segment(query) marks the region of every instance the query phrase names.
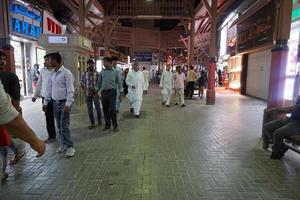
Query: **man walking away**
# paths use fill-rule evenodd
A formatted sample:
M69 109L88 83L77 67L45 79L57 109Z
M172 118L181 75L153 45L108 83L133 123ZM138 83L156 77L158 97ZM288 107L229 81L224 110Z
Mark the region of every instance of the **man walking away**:
M138 62L134 62L133 65L133 70L130 71L127 76L126 81L126 82L128 86L128 96L130 107L130 112L135 115L135 118L140 118L140 110L142 102L143 96L144 82L144 78L143 74L139 69L139 64Z
M197 75L195 71L194 70L194 66L190 66L190 68L187 74L187 97L189 97L189 99L192 99L194 92L195 81L197 80Z
M34 103L40 94L42 97L42 103L44 103L46 93L48 86L50 74L54 71L53 70L49 65L47 56L44 56L44 68L41 69L34 94L32 100ZM43 142L47 143L50 143L56 141L55 121L54 120L53 102L52 98L48 103L47 110L45 113L46 119L46 126L48 134L48 138Z
M62 65L62 59L60 54L56 52L57 53L51 53L47 55L49 64L54 70L49 79L47 91L45 98L43 109L46 113L50 100L53 99L54 114L59 132L59 136L60 146L57 152L60 153L65 153L65 157L73 157L75 154L74 144L72 140L70 131L69 127L70 121L70 109L74 101L74 77L71 72L71 71L66 68Z
M97 89L100 90L101 95L101 99L105 121L105 126L103 130L104 131L110 130L111 128L111 123L113 127L113 131L116 132L119 130L118 127L116 111L116 93L117 95L116 87L122 88L121 86L121 82L118 71L113 69L111 64L111 60L109 57L105 57L104 59L103 57L103 62L105 69L101 71L99 76L97 85ZM119 96L120 100L122 99L121 95Z
M144 94L147 94L148 92L149 84L150 80L149 71L145 69L147 68L143 67L143 71L144 81Z
M166 67L166 71L163 72L161 78L160 83L160 87L162 90L163 98L162 105L167 105L165 106L170 107L170 101L172 93L173 83L173 75L170 69L171 69L171 65L169 65Z
M119 88L118 83L116 83L116 112L119 113L120 111L121 102L120 101L121 92L122 88ZM112 56L111 59L111 64L113 69L116 70L117 70L118 74L120 80L122 81L122 69L118 67L117 66L118 58L114 56Z
M101 115L100 98L96 89L96 85L98 80L99 74L95 69L95 65L94 61L91 59L87 61L87 71L83 72L81 76L81 86L84 91L85 91L86 97L86 101L90 122L90 126L87 128L91 129L96 128L94 115L93 106L93 102L97 113L98 122L98 125L101 126L102 124L101 118L103 117Z
M199 96L201 100L203 97L205 85L205 72L203 71L201 71L201 76L198 78L197 83L197 84L199 88Z
M184 96L184 90L186 83L186 77L184 73L182 72L181 67L182 66L177 66L176 69L176 73L174 77L174 84L175 92L176 102L175 106L176 105L180 104L182 106L180 107L185 107Z

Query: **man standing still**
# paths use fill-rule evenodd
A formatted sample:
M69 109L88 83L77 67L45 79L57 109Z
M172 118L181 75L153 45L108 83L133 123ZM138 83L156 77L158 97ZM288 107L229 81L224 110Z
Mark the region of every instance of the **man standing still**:
M119 79L122 81L122 69L118 67L117 66L118 58L114 56L111 57L111 62L112 68L118 72ZM116 83L116 112L119 113L121 104L120 100L121 92L122 88L119 88L118 83Z
M163 72L161 78L160 83L160 87L162 90L163 97L163 101L162 104L168 106L166 107L170 107L170 101L172 93L173 83L173 75L170 69L171 69L171 65L169 65L166 67L166 71Z
M190 98L188 99L192 99L194 92L195 81L196 81L198 77L197 76L196 72L194 70L194 66L190 66L190 68L187 74L187 92L186 96Z
M103 130L103 131L107 131L111 129L111 125L112 123L114 133L118 131L118 127L116 111L116 96L117 94L116 87L122 88L121 86L121 82L118 71L113 69L112 67L111 60L109 57L105 57L104 59L103 57L103 62L105 69L101 71L98 80L97 87L101 94L101 99L105 121L105 126ZM120 102L121 100L121 94L120 96Z
M91 129L96 128L94 114L93 107L93 103L94 103L97 114L98 121L98 125L101 126L102 124L101 118L103 117L101 115L100 98L96 89L96 85L98 80L99 74L95 69L95 65L94 61L90 59L90 60L87 61L87 71L83 72L82 76L81 77L81 86L84 91L85 89L86 97L86 101L90 123L91 125L87 128Z
M54 114L59 132L59 136L60 146L57 152L60 153L65 153L65 157L72 157L75 153L74 144L72 140L69 127L70 121L70 109L74 100L74 77L71 72L71 71L66 68L62 65L62 59L60 53L51 53L46 55L48 58L48 62L50 67L55 68L49 79L47 91L45 98L43 109L46 113L49 103L53 98Z
M144 78L143 74L139 69L139 64L138 62L134 62L133 65L133 70L130 71L127 76L126 81L126 82L128 86L128 96L130 107L130 112L135 115L135 118L140 118L140 110L142 102L143 96L144 82Z
M49 80L50 75L53 70L49 65L47 56L44 56L44 68L41 69L40 72L33 98L32 97L32 102L35 102L37 98L38 98L40 94L42 97L42 102L44 105L44 102L48 86ZM56 141L56 134L54 117L53 104L53 100L51 99L48 103L47 109L45 113L46 121L46 126L48 134L48 138L43 142L47 143L51 143L55 141Z
M143 67L143 71L144 81L144 94L148 94L148 91L150 79L149 72L150 71L146 70L146 67Z

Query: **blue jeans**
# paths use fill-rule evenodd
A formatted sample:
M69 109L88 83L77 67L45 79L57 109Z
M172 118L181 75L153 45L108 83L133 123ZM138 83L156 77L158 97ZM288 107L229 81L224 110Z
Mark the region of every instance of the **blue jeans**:
M66 102L65 100L57 101L54 100L53 103L54 109L54 113L58 130L59 130L59 140L62 147L66 148L66 149L74 146L73 141L72 141L69 127L70 121L70 112L64 112L64 109Z
M88 113L91 125L95 125L95 122L93 108L93 103L94 101L94 105L97 113L98 122L101 123L102 123L101 118L102 118L101 111L100 102L100 98L99 96L95 98L94 97L86 96L86 102L88 110Z
M120 110L120 90L117 86L116 88L116 111L119 112Z

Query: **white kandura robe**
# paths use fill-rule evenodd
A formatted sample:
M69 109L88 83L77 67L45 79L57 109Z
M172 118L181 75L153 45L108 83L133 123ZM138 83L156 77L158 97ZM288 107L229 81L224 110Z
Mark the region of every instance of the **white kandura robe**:
M163 101L167 106L168 104L169 106L172 93L173 83L173 73L170 71L164 71L162 74L160 82L160 86L162 89Z
M126 83L128 86L128 96L130 107L134 109L134 113L135 115L139 115L140 114L140 110L143 98L144 82L144 77L142 72L140 71L135 71L133 70L129 72L126 79ZM133 90L132 86L136 87Z
M145 70L143 70L144 82L144 91L147 91L149 86L150 77L149 76L149 71Z

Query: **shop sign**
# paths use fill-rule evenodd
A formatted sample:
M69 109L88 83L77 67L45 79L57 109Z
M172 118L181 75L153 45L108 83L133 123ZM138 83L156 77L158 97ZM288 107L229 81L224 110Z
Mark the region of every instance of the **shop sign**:
M55 44L67 44L68 42L68 37L66 36L49 36L48 39L48 43Z
M143 62L152 62L152 53L136 53L134 57L135 57L136 61Z
M52 16L46 11L44 11L43 16L43 33L46 34L63 34L62 24Z
M270 43L273 41L274 19L273 13L275 13L274 10L274 5L271 1L270 3L266 4L263 8L256 12L252 15L237 25L237 32L238 38L237 36L238 42L238 51L241 52L248 50L257 46L259 46L265 44Z
M17 1L11 0L10 3L10 16L11 32L14 34L22 36L31 38L36 39L42 34L42 20L41 11L40 11L29 6L26 6Z

